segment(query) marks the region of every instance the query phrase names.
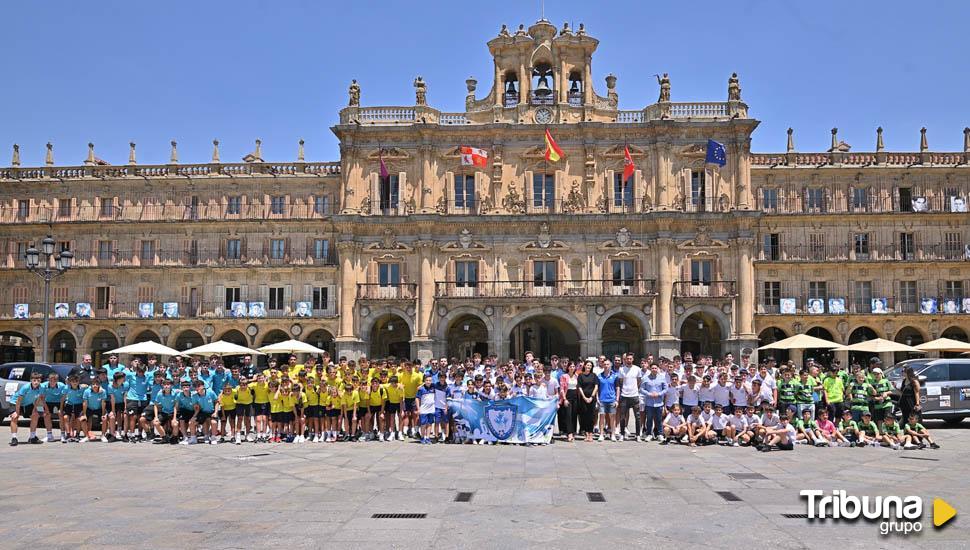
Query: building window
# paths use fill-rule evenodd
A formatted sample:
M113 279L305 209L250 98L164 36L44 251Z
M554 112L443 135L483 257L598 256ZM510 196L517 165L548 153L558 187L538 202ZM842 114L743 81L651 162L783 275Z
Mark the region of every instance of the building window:
M276 215L280 215L284 214L285 208L285 197L281 196L272 196L271 199L271 209L270 213Z
M944 254L945 259L964 259L963 256L961 237L960 233L954 232L948 232L944 234Z
M825 201L825 190L822 188L809 188L807 191L807 212L818 213L825 212L826 208Z
M155 256L155 240L142 240L140 250L140 260L148 262L153 261Z
M456 287L477 287L479 279L478 272L479 261L475 260L470 261L455 261L455 283Z
M952 299L960 301L963 299L963 281L959 280L951 280L947 281L944 281L944 299Z
M25 219L29 216L30 206L30 199L22 199L17 201L18 205L17 216L20 219Z
M823 261L826 259L825 246L825 235L814 233L809 235L809 245L810 259L817 261Z
M536 208L547 208L552 207L555 199L555 179L554 174L534 174L533 179L533 203Z
M854 236L854 251L857 259L868 259L870 251L869 242L869 233L856 233Z
M900 212L913 212L912 203L912 192L911 188L905 187L907 188L898 188L898 207Z
M280 310L284 309L284 287L269 287L268 308L270 310Z
M226 311L231 311L233 302L241 302L241 291L239 287L225 287L225 301L224 306Z
M330 198L329 194L322 196L318 196L314 197L314 213L318 215L327 215L331 213Z
M917 298L918 292L917 281L914 280L910 281L899 281L899 292L898 301L895 307L896 311L901 312L915 312L917 309Z
M100 199L100 215L102 216L109 217L114 215L114 199L111 197L104 197Z
M691 204L696 211L705 211L707 202L706 197L706 190L705 173L702 171L695 171L697 170L691 172Z
M191 196L187 207L186 218L192 220L197 220L199 213L199 200L198 196Z
M98 257L99 261L109 261L112 259L113 255L112 241L99 240L98 243Z
M227 207L226 211L227 215L239 215L241 212L241 196L231 196L227 198Z
M869 202L868 189L863 187L854 187L851 191L851 205L854 210L861 210L868 211Z
M327 260L330 258L329 251L329 239L315 239L313 243L313 258L319 260Z
M900 233L899 238L899 251L902 260L911 260L915 259L915 237L913 233Z
M70 217L72 214L72 200L69 198L62 198L58 200L58 217Z
M379 285L383 287L395 287L399 286L401 282L400 271L400 263L380 263L378 265Z
M763 289L763 303L769 312L776 312L780 310L781 287L781 281L765 281Z
M475 178L471 173L466 175L459 175L455 176L454 185L455 208L474 208L475 204Z
M635 265L634 260L612 260L612 286L617 287L617 286L630 287L634 285L636 275L635 272Z
M69 291L69 287L54 287L52 290L52 299L54 303L63 302L68 302Z
M763 251L765 260L776 261L780 260L780 235L776 233L764 234Z
M853 284L854 293L855 313L870 313L872 309L872 281L855 281Z
M399 205L399 177L396 175L390 175L380 180L380 209L386 213L388 210L397 210Z
M329 289L326 287L315 287L312 292L312 308L315 310L325 310L330 308L329 299Z
M778 205L778 188L762 188L763 200L763 210L767 212L773 212L777 211Z
M712 282L713 264L712 260L691 260L691 284L708 286Z
M823 281L810 281L808 284L808 299L818 299L823 301L823 303L827 302L828 295L827 292L827 282Z
M111 301L111 287L105 286L96 287L96 298L95 309L103 311L109 309Z
M633 194L633 187L631 179L624 182L622 173L614 173L613 198L613 203L615 207L632 207L634 199Z
M241 243L240 239L228 239L226 243L226 258L230 260L239 260L241 257Z
M285 239L271 239L270 245L270 259L283 259L285 254Z
M533 261L533 281L535 286L540 287L550 287L554 286L557 280L557 260Z

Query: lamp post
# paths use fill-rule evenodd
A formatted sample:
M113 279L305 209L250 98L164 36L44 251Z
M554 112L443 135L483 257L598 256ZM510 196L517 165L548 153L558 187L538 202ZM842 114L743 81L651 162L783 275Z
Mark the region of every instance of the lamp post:
M42 242L41 250L31 246L25 251L25 258L28 271L37 275L43 279L45 284L44 299L43 341L42 354L42 362L48 362L48 330L50 311L50 284L53 279L64 274L72 267L73 255L70 251L65 251L54 254L56 242L49 234ZM54 268L50 268L49 258L54 257ZM41 255L45 256L41 267Z

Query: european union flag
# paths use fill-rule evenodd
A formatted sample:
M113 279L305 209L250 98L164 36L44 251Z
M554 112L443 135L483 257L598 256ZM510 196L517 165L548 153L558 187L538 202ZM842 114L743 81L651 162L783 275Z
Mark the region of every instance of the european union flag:
M726 154L724 145L713 140L709 139L707 144L706 163L711 163L716 164L722 167L726 164Z

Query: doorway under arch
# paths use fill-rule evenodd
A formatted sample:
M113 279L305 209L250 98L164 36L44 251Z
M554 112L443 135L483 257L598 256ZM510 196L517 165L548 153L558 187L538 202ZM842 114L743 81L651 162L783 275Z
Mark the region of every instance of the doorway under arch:
M370 353L369 358L374 359L391 357L400 358L410 358L411 352L411 333L409 325L402 317L392 313L387 313L376 320L370 330Z
M827 366L831 364L834 358L834 353L831 349L819 348L811 348L803 350L803 359L807 361L808 357L814 359L816 362ZM835 342L835 339L830 331L822 327L812 327L806 333L807 335L829 341Z
M236 344L242 346L248 347L249 345L248 341L246 337L243 333L238 330L233 329L228 331L224 333L218 338L215 340L220 340Z
M204 344L204 339L199 333L194 330L185 330L178 335L175 342L175 349L181 351L200 346Z
M782 329L775 327L770 327L763 330L759 335L759 339L758 346L761 347L788 338L788 336ZM763 358L774 358L780 364L789 360L790 356L789 350L776 349L762 351L760 355Z
M643 341L645 337L644 328L638 320L630 314L621 312L613 315L607 319L603 326L601 334L602 354L609 357L626 353L633 353L635 357L643 357Z
M848 345L854 344L879 338L877 334L873 329L866 326L862 326L855 329L851 332L847 341ZM850 366L853 362L857 362L865 368L866 368L871 357L878 357L878 354L869 352L849 352L849 358Z
M483 357L488 356L488 349L489 333L486 324L477 316L470 314L465 314L453 320L449 325L446 335L447 351L448 357L455 357L461 360L471 357L474 353L478 353Z
M894 338L894 342L902 343L911 346L915 346L926 342L922 333L917 329L911 326L907 326L900 329ZM924 354L916 354L908 352L896 352L894 355L894 362L899 362L907 359L924 357Z
M76 339L72 333L66 330L61 330L55 334L51 340L50 356L52 362L59 363L77 363L77 358L76 351L77 343Z
M261 347L282 342L290 339L288 335L285 331L278 329L274 329L266 333L263 337L261 342L258 347ZM257 364L261 366L268 365L269 358L275 358L278 365L286 364L291 354L287 353L278 353L276 354L258 356Z
M99 366L107 363L107 357L106 352L118 348L119 344L117 337L111 332L107 330L101 330L94 335L91 341L91 352L93 359L93 364Z
M142 330L132 341L132 343L153 342L157 343L161 343L161 339L154 331L150 330Z
M330 356L333 357L335 353L334 348L334 336L328 331L324 329L315 329L306 336L304 340L307 343L323 350L327 351Z
M724 332L723 328L715 317L706 311L697 311L689 316L681 325L679 337L681 341L681 354L688 352L692 354L695 360L699 354L709 355L715 358L721 357L722 343Z
M547 364L551 356L556 355L572 358L579 358L580 354L579 334L573 325L563 318L553 315L538 314L520 321L511 331L509 337L509 357L520 360L524 358L525 352L532 351L536 358Z
M4 363L18 361L34 361L35 355L32 339L21 333L13 331L0 332L0 363Z

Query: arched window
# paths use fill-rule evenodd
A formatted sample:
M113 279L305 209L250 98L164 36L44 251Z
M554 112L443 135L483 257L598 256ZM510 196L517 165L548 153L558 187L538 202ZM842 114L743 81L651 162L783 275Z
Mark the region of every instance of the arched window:
M572 71L569 75L569 79L570 85L568 91L568 103L571 105L581 106L583 102L583 98L584 84L581 76L578 71Z
M555 103L555 83L553 69L548 63L539 63L533 69L532 80L531 103L535 104L550 105Z

